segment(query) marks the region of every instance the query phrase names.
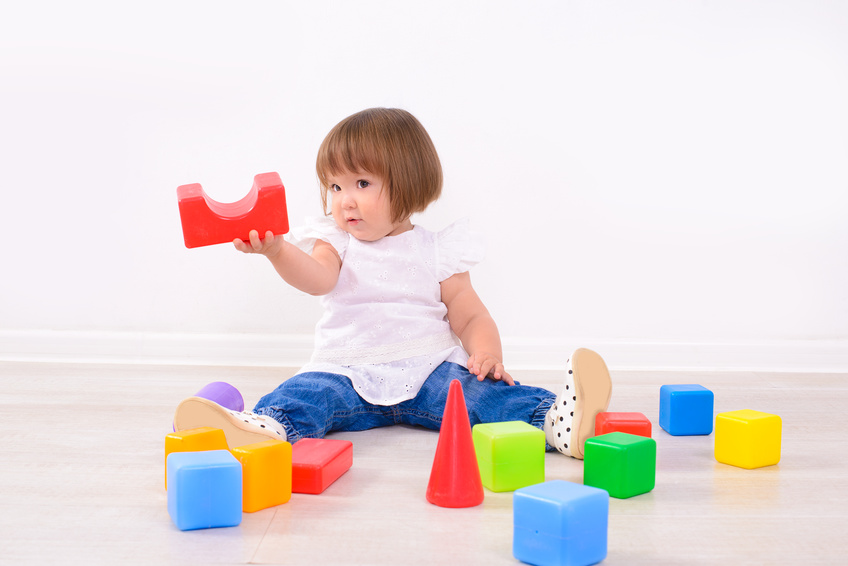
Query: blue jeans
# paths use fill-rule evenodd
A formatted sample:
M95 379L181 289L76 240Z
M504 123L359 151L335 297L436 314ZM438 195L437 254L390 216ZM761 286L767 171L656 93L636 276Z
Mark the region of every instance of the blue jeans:
M254 409L256 413L272 417L284 426L290 442L294 443L302 438L323 438L327 433L337 431L358 431L398 424L415 425L434 430L440 429L449 386L452 380L457 379L461 382L471 425L482 423L510 421L523 421L542 429L546 413L555 400L556 395L542 388L518 385L509 386L502 382L487 379L481 382L463 366L445 361L429 376L415 398L390 406L377 405L367 402L358 395L347 377L331 373L311 372L296 375L284 382L272 392L261 398Z

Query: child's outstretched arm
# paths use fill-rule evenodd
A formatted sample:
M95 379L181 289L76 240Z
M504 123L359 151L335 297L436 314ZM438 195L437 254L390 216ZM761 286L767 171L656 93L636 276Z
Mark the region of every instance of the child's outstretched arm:
M264 239L260 239L257 230L252 230L249 234L249 241L245 242L240 239L234 239L235 248L244 253L258 253L266 256L283 279L292 286L304 292L314 295L321 295L329 293L337 283L341 265L341 260L335 249L329 244L321 240L316 241L312 254L308 254L289 242L285 241L282 235L275 235L270 231L266 232Z
M441 297L448 310L447 316L453 331L460 339L465 349L470 356L466 365L470 372L476 375L480 381L488 377L514 385L512 377L505 371L502 361L502 346L496 324L472 286L469 272L464 272L453 275L441 283Z

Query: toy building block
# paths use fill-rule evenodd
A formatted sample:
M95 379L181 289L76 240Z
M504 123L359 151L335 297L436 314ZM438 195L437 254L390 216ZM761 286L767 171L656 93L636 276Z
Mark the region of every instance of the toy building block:
M523 421L476 424L471 430L483 486L494 492L514 491L519 488L544 482L545 478L545 432Z
M652 426L650 421L643 413L637 412L601 412L596 415L595 435L597 436L613 432L623 432L650 438L652 435Z
M719 413L716 417L715 458L719 462L747 469L751 469L773 465L779 462L781 455L782 419L777 415L751 410L740 410L731 412Z
M513 497L513 556L520 561L541 566L579 566L595 564L603 560L607 554L607 543L609 508L609 495L605 490L560 480L555 480L515 490Z
M284 441L270 439L265 441L233 448L230 453L243 465L243 511L249 513L288 502L292 493L292 445Z
M289 229L284 187L277 172L255 175L253 186L245 197L235 203L221 203L212 199L205 193L200 184L181 185L177 190L179 208L185 244L187 248L192 248L230 242L237 238L248 241L250 230L257 230L262 238L269 229L275 234L286 234Z
M294 444L292 450L292 489L293 493L320 494L352 467L353 457L352 442L343 440L303 438Z
M483 503L484 493L472 437L470 422L460 380L453 380L450 384L440 430L439 437L426 495L428 502L441 507L454 508L472 507Z
M656 467L656 441L651 438L619 432L614 432L588 439L584 451L584 484L606 490L612 497L623 499L649 492L655 487Z
M206 427L201 427L167 434L165 438L165 454L166 464L169 454L177 452L188 452L218 450L227 450L228 447L224 433L221 429ZM166 467L165 479L167 488L167 482L168 476Z
M713 427L713 416L714 396L712 391L700 385L691 384L683 385L662 385L660 391L660 409L659 422L661 427L670 434L676 436L699 435L708 435L712 433Z
M242 519L242 466L227 449L197 452L180 452L169 454L167 464L170 489L168 491L168 511L175 525L182 531L239 525Z

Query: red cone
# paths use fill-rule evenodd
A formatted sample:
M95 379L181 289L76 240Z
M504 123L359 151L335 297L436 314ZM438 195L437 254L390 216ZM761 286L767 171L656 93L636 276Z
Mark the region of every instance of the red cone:
M484 493L473 441L469 418L461 384L458 380L453 380L450 385L437 447L426 496L429 502L441 507L460 508L476 506L483 502Z

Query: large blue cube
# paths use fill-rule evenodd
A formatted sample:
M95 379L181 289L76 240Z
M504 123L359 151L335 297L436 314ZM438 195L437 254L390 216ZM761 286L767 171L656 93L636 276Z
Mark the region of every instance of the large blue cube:
M606 557L609 507L609 494L605 490L561 480L553 480L547 482L518 489L513 495L514 526L513 553L515 558L524 562L540 566L584 566L598 563Z
M189 530L219 527L229 527L239 525L242 519L242 464L227 450L192 452L177 452L169 454L167 458L168 490L168 511L175 525L182 530Z
M712 391L700 385L692 384L684 384L682 385L662 385L660 391L660 426L668 433L675 436L698 435L708 435L712 433L713 427L713 418L714 396Z

